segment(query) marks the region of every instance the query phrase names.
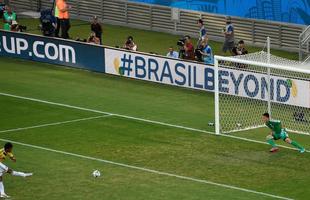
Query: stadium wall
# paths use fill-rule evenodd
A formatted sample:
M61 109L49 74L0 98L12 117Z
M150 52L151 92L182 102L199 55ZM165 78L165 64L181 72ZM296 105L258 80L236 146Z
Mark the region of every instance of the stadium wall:
M19 33L0 31L0 56L19 58L35 61L61 65L120 76L170 85L211 92L214 92L214 67L200 63L192 62L144 53L138 52L132 52L120 49L83 43L72 41L46 37L24 33ZM267 100L267 75L255 72L222 68L219 73L219 88L220 92L243 97ZM292 79L288 82L288 78L276 76L272 76L271 79L273 90L272 101L277 103L293 105L310 108L310 94L295 95L310 88L310 82L306 80L298 80ZM294 83L294 87L290 87L289 82Z
M170 33L178 35L183 35L188 34L197 38L198 34L197 19L201 18L205 21L208 32L210 38L217 41L222 41L223 37L222 30L225 25L225 15L214 14L205 12L201 12L182 9L174 9L170 7L164 6L118 0L91 0L87 1L77 0L68 0L74 6L71 11L72 17L89 21L93 15L97 15L103 22L116 25L121 25L136 28ZM306 26L302 25L269 21L236 17L232 17L235 27L235 33L236 39L242 39L254 46L264 46L268 35L271 39L271 44L272 48L298 52L299 45L299 36ZM52 1L48 0L41 0L39 5L38 0L11 0L11 4L20 11L31 10L36 10L40 8L52 8ZM177 20L172 20L173 13L180 18Z
M296 0L190 0L192 1L184 0L128 0L135 2L143 2L153 4L165 5L167 6L180 8L194 10L211 13L215 13L227 15L236 16L247 18L251 18L268 20L300 24L306 25L310 23L310 1ZM240 5L242 5L242 9L240 9Z

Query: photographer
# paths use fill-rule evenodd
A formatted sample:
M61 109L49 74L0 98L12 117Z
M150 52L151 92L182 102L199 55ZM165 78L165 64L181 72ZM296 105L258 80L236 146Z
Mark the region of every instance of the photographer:
M94 15L93 20L91 24L91 31L95 33L97 38L99 38L100 44L102 44L102 27L100 23L98 22L98 18L99 17L95 16Z
M214 62L213 53L211 48L208 44L208 39L204 39L201 43L201 50L199 50L201 55L202 55L202 59L205 64L214 64Z
M243 55L248 54L248 52L245 47L245 42L242 40L241 39L238 43L238 45L233 48L232 51L233 56Z
M5 11L3 15L3 23L4 21L3 29L7 31L11 31L11 28L12 22L17 20L17 18L16 13L12 11L11 7L7 6L6 5Z
M57 20L55 16L53 14L52 10L48 9L46 10L41 11L40 21L41 23L41 30L43 35L46 36L54 37L55 35L55 31L57 27Z
M91 33L88 39L87 38L87 43L95 44L99 45L100 43L100 39L97 37L96 36L95 32L91 32Z
M227 50L232 53L232 49L233 49L235 45L234 40L235 40L234 35L234 27L231 21L231 17L227 16L229 17L226 17L226 26L227 27L223 28L223 32L225 39L222 49L223 53L226 53L227 51Z
M195 52L193 44L191 40L190 36L185 36L185 42L183 47L184 49L184 59L191 60L195 60Z
M135 44L132 36L129 36L126 41L124 45L123 44L123 48L129 50L133 51L137 51L137 45Z

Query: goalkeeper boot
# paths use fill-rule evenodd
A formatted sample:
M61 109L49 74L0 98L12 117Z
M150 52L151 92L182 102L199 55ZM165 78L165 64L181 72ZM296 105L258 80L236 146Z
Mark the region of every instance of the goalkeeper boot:
M304 153L306 151L305 148L303 148L299 150L300 153Z
M274 147L270 149L271 154L272 153L274 153L280 150L279 149L278 147Z

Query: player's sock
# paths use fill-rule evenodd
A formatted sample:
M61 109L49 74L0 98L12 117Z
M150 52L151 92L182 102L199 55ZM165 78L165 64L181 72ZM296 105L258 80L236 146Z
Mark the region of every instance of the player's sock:
M13 176L17 176L26 177L26 174L22 172L13 171L12 174Z
M292 141L291 144L292 145L300 150L304 149L300 144L295 141Z
M4 186L2 180L0 183L0 194L5 194L4 190Z
M270 140L267 140L268 145L269 143L274 149L276 146L276 145L273 139L268 139Z

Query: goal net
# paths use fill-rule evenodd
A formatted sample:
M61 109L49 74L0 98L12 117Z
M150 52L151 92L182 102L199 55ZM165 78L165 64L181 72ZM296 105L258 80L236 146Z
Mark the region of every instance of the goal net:
M228 133L261 127L265 126L260 119L264 112L269 112L272 118L281 120L286 129L292 132L310 135L310 66L303 65L298 62L274 56L263 51L259 52L240 56L228 57L215 56L215 71L214 75L215 79L215 125L216 133Z

